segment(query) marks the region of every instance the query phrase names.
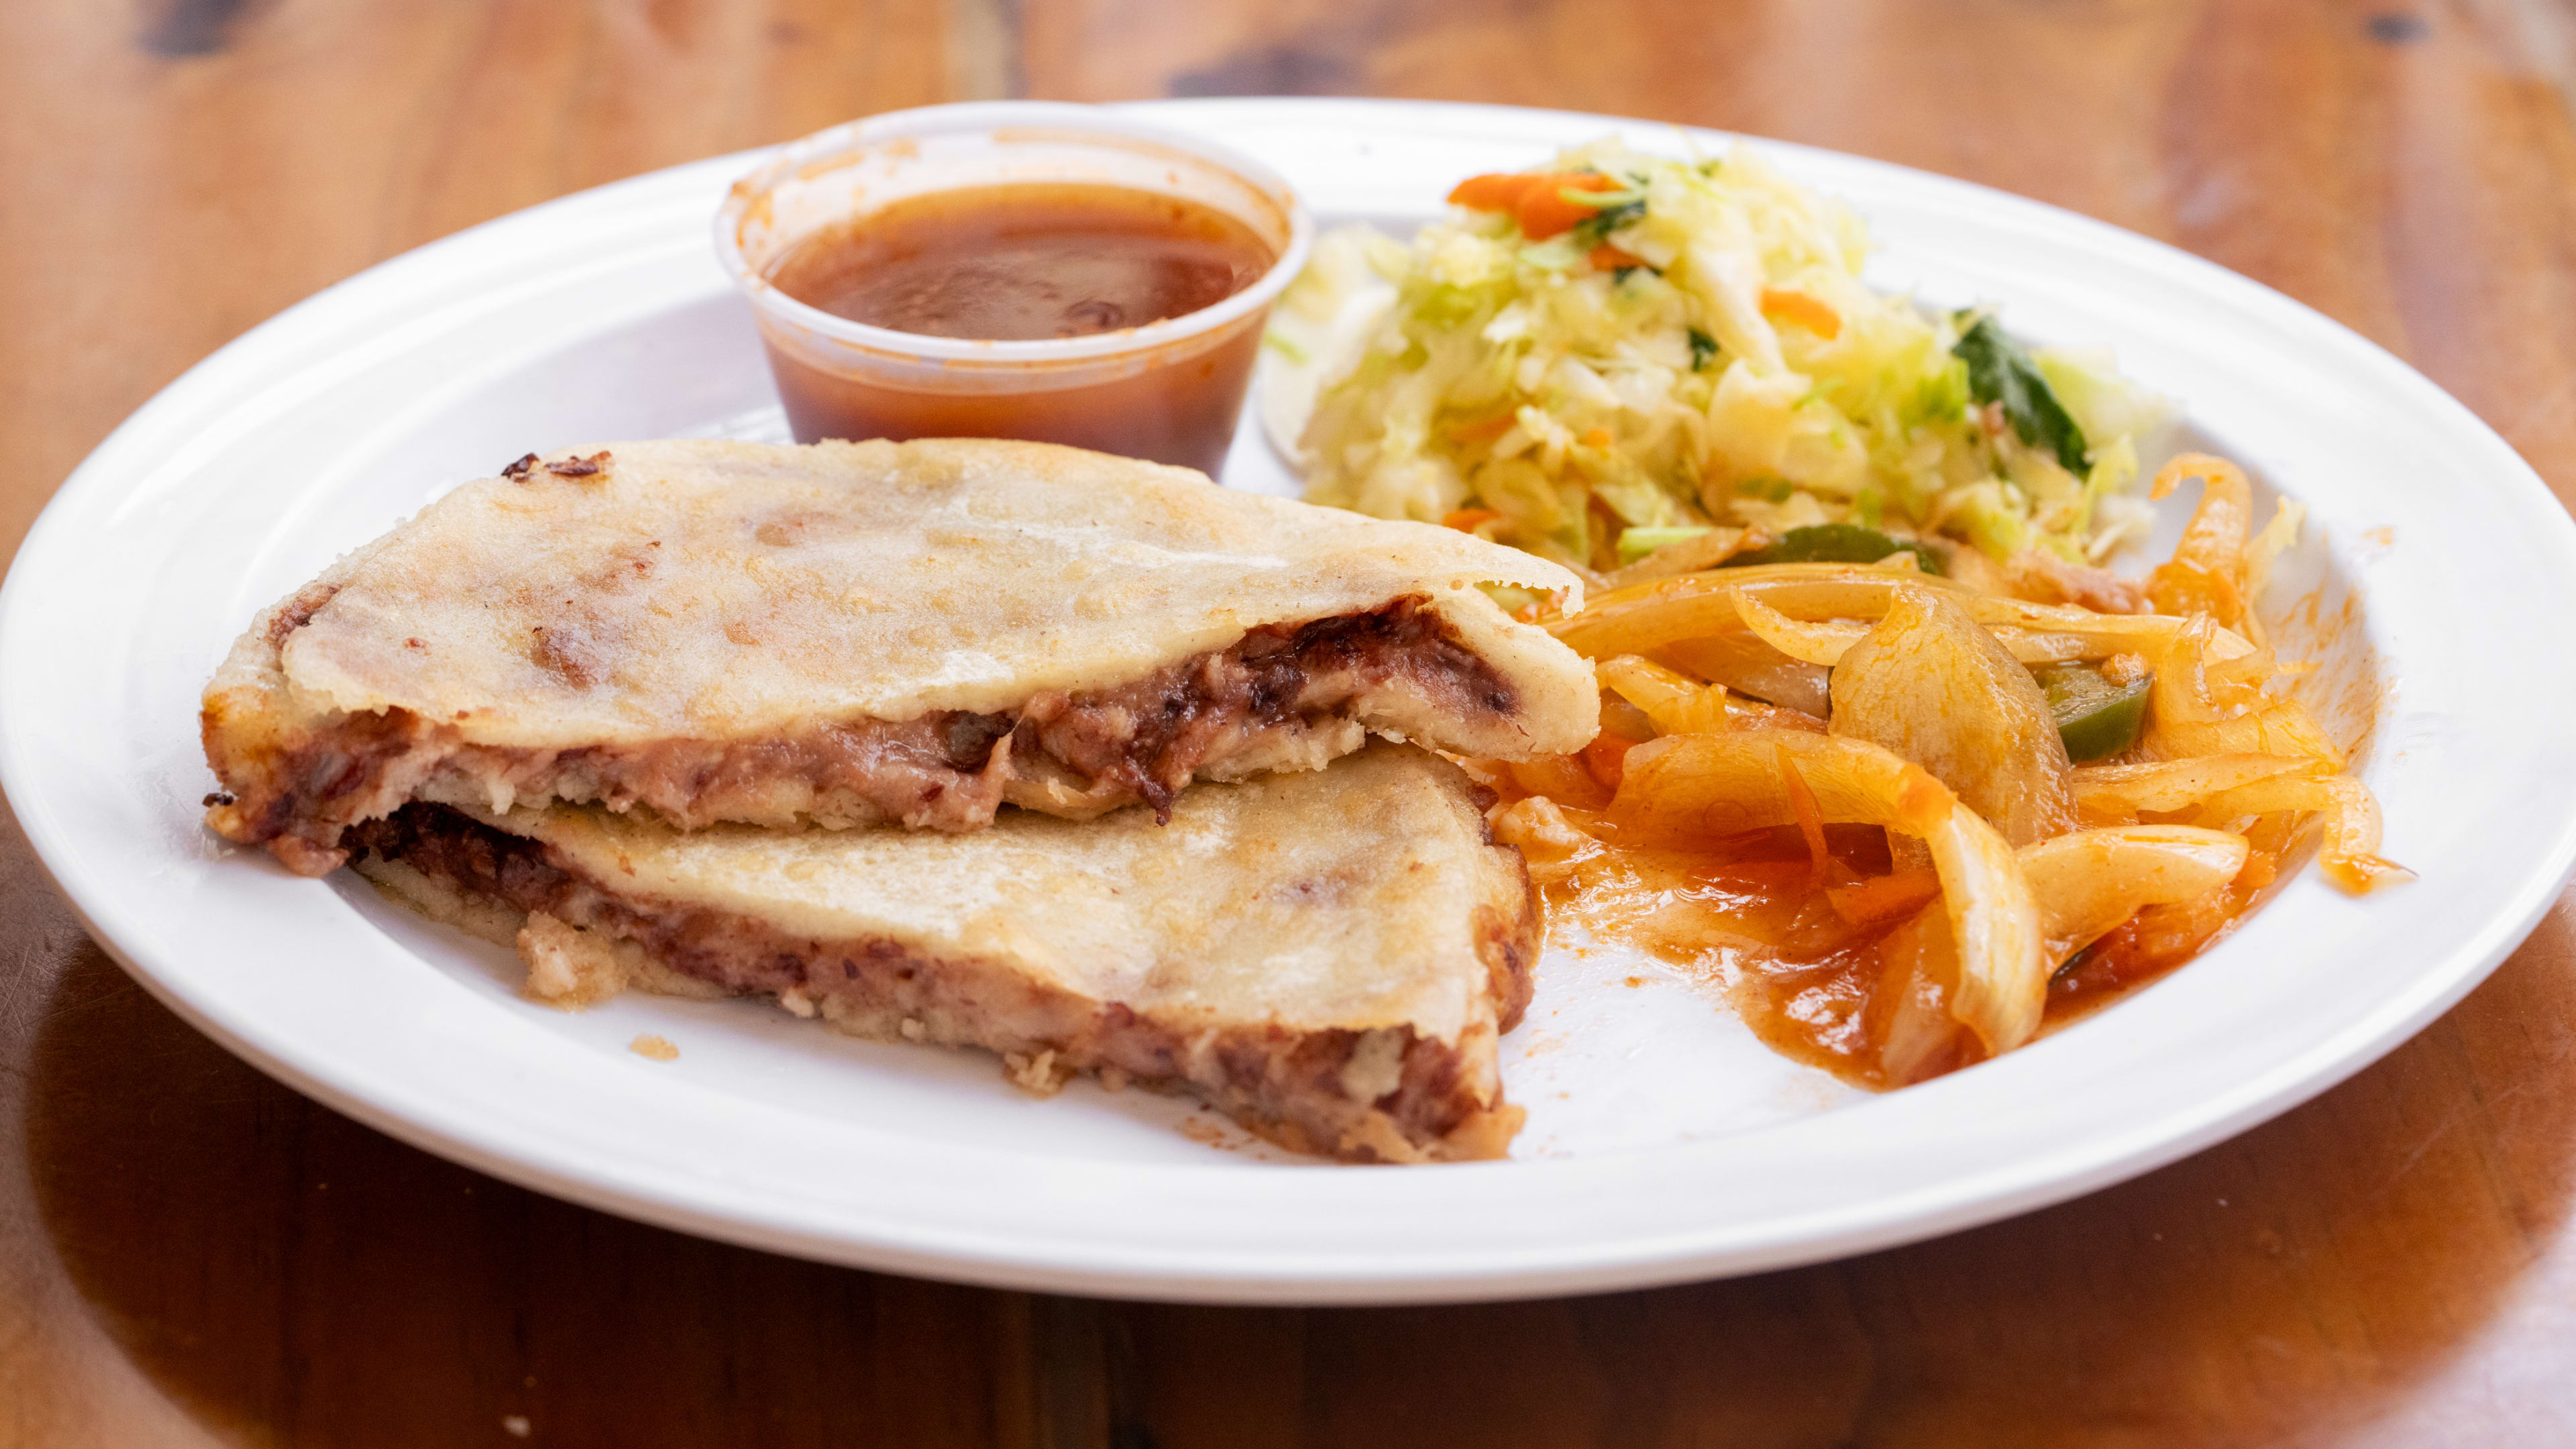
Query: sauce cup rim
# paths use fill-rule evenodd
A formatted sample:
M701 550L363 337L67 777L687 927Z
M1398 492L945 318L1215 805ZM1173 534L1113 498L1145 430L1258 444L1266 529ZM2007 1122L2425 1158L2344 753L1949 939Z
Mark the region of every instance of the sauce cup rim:
M1311 247L1313 223L1299 195L1274 169L1234 148L1195 134L1079 103L1005 101L956 103L880 113L827 128L773 148L760 165L734 183L714 220L714 249L728 276L754 306L776 319L846 346L899 358L955 365L1023 368L1112 358L1151 351L1218 330L1269 305L1303 267ZM1027 340L964 339L912 333L856 322L797 300L777 288L743 253L742 233L755 201L792 175L833 156L913 138L1033 129L1077 141L1141 142L1223 170L1280 206L1288 238L1270 267L1250 285L1207 307L1130 328L1071 338Z

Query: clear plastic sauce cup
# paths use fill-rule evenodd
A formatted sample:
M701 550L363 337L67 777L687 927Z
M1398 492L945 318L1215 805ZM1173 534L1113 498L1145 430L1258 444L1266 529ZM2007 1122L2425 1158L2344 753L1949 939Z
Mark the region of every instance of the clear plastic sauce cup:
M830 438L1003 437L1056 442L1215 472L1233 435L1271 302L1303 266L1311 240L1311 221L1287 184L1268 168L1221 145L1087 106L1005 102L932 107L867 118L792 142L733 188L716 221L716 251L731 277L750 300L791 428L800 443ZM817 232L926 193L1033 183L1106 185L1177 197L1237 218L1270 249L1275 260L1251 285L1201 310L1131 328L1063 339L991 341L912 334L852 321L801 302L771 284L771 273L796 244Z

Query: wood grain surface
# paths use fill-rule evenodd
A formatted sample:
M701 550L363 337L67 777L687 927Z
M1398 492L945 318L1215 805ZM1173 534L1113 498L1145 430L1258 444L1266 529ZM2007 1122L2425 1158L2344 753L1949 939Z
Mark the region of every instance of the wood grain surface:
M814 1266L654 1231L524 1192L401 1146L277 1087L196 1035L127 981L51 894L14 823L0 823L0 1445L1233 1445L2576 1445L2576 906L2566 899L2483 989L2390 1058L2274 1124L2126 1186L1992 1228L1829 1266L1649 1293L1457 1309L1251 1311L1123 1305L972 1290ZM2547 0L1924 0L561 0L12 0L0 18L0 556L13 550L54 486L127 412L223 341L313 291L417 243L569 190L890 108L956 98L1351 93L1489 100L1646 115L1832 146L2003 186L2171 240L2316 305L2412 361L2479 411L2576 502L2576 12Z

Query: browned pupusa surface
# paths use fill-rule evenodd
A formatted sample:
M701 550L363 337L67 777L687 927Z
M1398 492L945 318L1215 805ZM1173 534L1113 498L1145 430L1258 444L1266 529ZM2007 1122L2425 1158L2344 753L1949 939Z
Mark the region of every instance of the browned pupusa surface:
M706 441L627 442L563 455L459 488L266 613L239 642L205 694L208 757L234 802L216 805L209 822L231 839L274 846L298 869L329 869L340 829L419 795L497 809L560 798L662 808L684 826L726 819L978 827L1005 790L988 780L974 809L944 799L987 763L974 728L959 756L953 721L1078 704L1232 651L1254 634L1406 608L1472 670L1389 669L1179 780L1319 765L1375 732L1476 756L1515 758L1580 748L1594 729L1589 669L1542 630L1515 623L1474 586L1485 581L1572 592L1578 581L1555 565L1451 531L1217 489L1196 473L1047 445L968 440L777 447ZM868 740L824 742L860 762L861 784L763 789L803 769L771 747L809 748L817 731L865 729ZM1100 797L1094 779L1041 765L1013 800L1029 808L1083 815L1156 792ZM872 790L873 771L909 769L935 753L948 773L908 795ZM918 739L874 737L916 723Z
M1187 1089L1288 1145L1357 1160L1408 1161L1501 1155L1521 1116L1503 1101L1495 1045L1527 1003L1540 923L1518 851L1491 842L1472 788L1456 767L1413 748L1380 744L1324 770L1198 787L1182 797L1165 826L1140 809L1079 823L1018 812L975 834L881 831L783 833L727 825L689 834L579 806L483 815L420 803L361 829L364 871L414 904L465 922L477 906L528 914L519 942L538 995L579 1000L629 980L772 994L789 1008L865 1035L984 1047L1006 1054L1016 1081L1043 1090L1076 1070Z

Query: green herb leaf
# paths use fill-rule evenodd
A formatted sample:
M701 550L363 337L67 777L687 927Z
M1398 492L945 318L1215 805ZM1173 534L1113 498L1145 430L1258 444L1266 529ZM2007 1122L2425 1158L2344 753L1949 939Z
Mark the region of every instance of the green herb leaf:
M1980 403L2001 403L2006 420L2023 443L2050 453L2070 472L2081 478L2087 471L2088 446L2080 427L2058 400L2028 353L2005 333L1991 316L1979 317L1954 345L1952 353L1966 363L1971 394Z
M1573 228L1573 234L1586 249L1603 243L1610 233L1643 216L1647 205L1641 197L1602 208ZM1570 193L1578 198L1584 193Z
M1691 327L1687 329L1692 371L1705 371L1714 360L1718 351L1718 344L1712 336L1698 327Z
M1791 529L1766 548L1730 558L1724 567L1807 562L1875 563L1900 551L1913 553L1922 572L1939 576L1944 572L1941 558L1923 543L1896 540L1875 530L1848 523L1835 523Z
M2143 731L2154 676L2145 673L2126 684L2114 684L2096 668L2078 663L2032 666L2031 672L2055 718L2070 759L2081 762L2103 759L2134 747Z

